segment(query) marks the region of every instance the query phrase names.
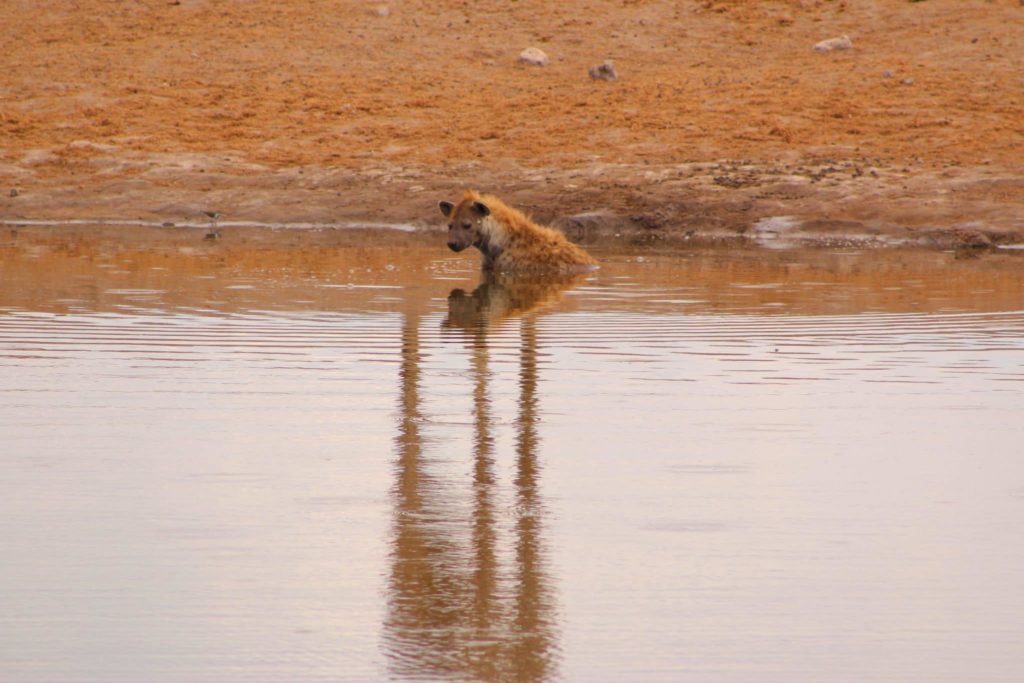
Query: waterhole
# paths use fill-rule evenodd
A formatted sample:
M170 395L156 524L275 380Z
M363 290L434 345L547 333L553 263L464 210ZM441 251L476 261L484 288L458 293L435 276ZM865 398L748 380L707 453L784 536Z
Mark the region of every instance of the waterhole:
M1024 261L1005 254L969 259L931 252L598 251L602 269L570 280L482 278L473 259L450 255L441 242L402 235L341 244L256 229L219 239L67 236L41 229L0 242L0 587L0 679L16 681L360 681L364 680L779 681L1017 681L1024 677L1024 543Z

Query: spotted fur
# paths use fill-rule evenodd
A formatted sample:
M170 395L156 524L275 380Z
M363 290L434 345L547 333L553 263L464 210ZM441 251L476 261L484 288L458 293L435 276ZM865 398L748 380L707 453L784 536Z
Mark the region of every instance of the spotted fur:
M482 269L507 272L551 272L570 273L591 270L597 267L597 261L555 229L537 224L520 211L508 206L497 197L468 190L457 204L440 202L441 211L449 219L448 246L456 252L472 246L478 248L483 256Z

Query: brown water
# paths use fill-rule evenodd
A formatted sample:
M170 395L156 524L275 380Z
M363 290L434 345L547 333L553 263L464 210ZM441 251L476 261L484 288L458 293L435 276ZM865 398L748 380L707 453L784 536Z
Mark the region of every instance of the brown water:
M766 681L1020 681L1024 675L1024 259L989 255L972 261L936 253L693 252L672 256L603 253L604 268L573 283L480 282L474 263L407 235L333 245L329 236L251 231L208 243L173 232L67 237L41 230L0 243L0 587L0 681L348 681L377 680Z

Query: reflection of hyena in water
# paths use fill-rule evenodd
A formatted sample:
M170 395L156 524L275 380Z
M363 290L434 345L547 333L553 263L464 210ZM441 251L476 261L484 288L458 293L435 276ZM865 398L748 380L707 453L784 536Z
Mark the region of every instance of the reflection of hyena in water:
M483 255L483 270L515 272L583 272L597 267L597 261L555 229L538 225L521 212L508 206L496 197L469 190L457 204L445 201L439 203L441 211L449 220L448 247L457 252L471 246L477 247Z
M538 313L558 302L562 292L573 287L587 276L580 274L557 274L524 278L513 274L500 274L488 272L483 275L481 283L470 295L462 289L453 289L448 298L449 315L443 323L444 328L485 329L506 319Z

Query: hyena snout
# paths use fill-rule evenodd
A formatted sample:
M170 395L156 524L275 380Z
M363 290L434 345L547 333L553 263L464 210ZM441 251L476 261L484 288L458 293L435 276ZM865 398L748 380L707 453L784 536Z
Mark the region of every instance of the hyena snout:
M455 252L459 252L473 245L474 241L474 236L471 231L466 230L450 229L448 237L447 244L450 249Z

